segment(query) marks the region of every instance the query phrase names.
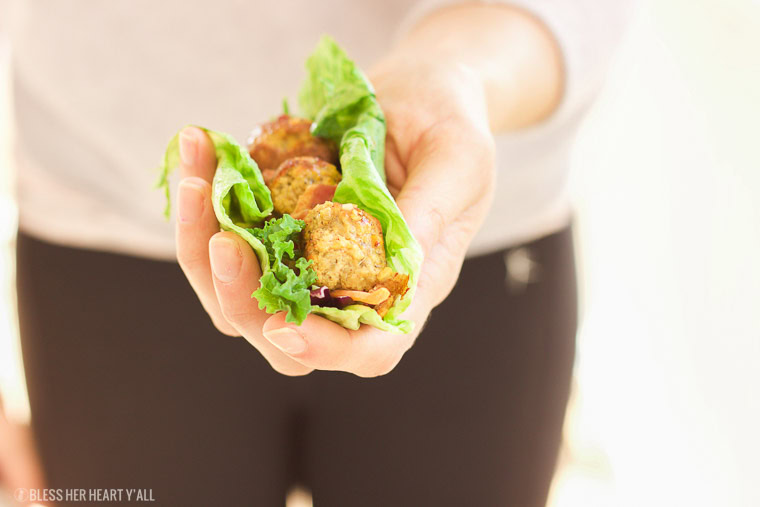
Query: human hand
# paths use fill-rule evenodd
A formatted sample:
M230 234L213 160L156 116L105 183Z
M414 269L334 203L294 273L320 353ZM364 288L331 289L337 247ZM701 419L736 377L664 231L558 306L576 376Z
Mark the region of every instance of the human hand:
M299 327L286 323L283 315L269 316L259 309L249 295L258 285L260 271L256 257L243 239L232 233L219 231L210 202L210 182L215 166L213 146L202 131L192 128L185 130L180 139L182 181L178 193L177 247L180 264L215 324L223 333L244 336L265 356L276 370L289 375L305 374L314 369L343 370L362 376L374 376L386 373L394 367L419 333L431 309L446 297L455 283L469 243L488 209L493 181L493 149L482 88L476 76L466 68L393 57L381 64L373 75L378 97L388 119L386 166L389 187L398 198L399 207L422 246L425 256L417 292L405 316L417 323L416 331L407 335L390 334L367 327L352 331L312 314Z
M417 59L406 54L383 61L371 75L378 99L386 115L388 130L386 141L386 170L389 187L413 233L423 247L424 259L416 293L404 317L416 322L415 331L405 335L389 334L367 326L352 331L312 314L299 326L286 323L283 315L273 315L263 326L263 335L291 358L306 366L316 369L347 371L363 377L382 375L392 370L419 334L432 308L444 300L455 284L468 247L490 206L494 179L493 140L489 131L483 89L476 75L465 67L439 64L428 59Z
M264 336L298 362L316 369L348 371L360 376L376 376L390 372L414 342L431 310L447 296L455 284L467 249L490 206L494 175L493 158L493 140L489 130L482 86L474 73L462 66L453 66L404 53L385 60L370 74L378 99L386 115L388 130L386 141L386 170L389 187L411 229L423 248L424 259L416 293L404 317L417 323L414 332L406 335L393 335L366 326L354 332L312 314L299 327L285 322L283 315L276 315L268 319L263 328Z
M286 322L283 313L270 316L259 310L251 296L261 274L255 255L244 240L231 232L220 233L210 205L210 182L215 166L212 144L200 130L190 128L181 144L183 180L179 192L178 255L180 263L218 329L228 334L245 336L279 372L300 376L316 369L348 371L365 378L389 373L415 341L432 309L447 296L455 284L468 246L491 204L494 178L494 142L489 130L506 131L529 126L548 116L559 104L564 80L560 51L550 31L532 14L510 6L472 4L441 9L426 17L370 75L387 120L386 169L388 184L408 224L423 248L424 258L416 294L403 317L417 323L414 332L404 335L390 334L365 326L354 332L316 315L309 315L300 327Z
M28 490L35 490L40 491L44 488L41 468L34 443L30 428L26 425L18 424L8 420L5 416L0 399L0 488L4 488L16 497L18 501L22 503L28 499Z

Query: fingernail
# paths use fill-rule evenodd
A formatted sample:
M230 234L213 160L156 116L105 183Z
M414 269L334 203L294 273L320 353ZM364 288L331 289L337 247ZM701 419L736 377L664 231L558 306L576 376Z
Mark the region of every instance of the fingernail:
M178 215L181 222L190 223L196 222L202 214L204 209L205 196L201 187L195 181L186 179L180 182L179 188L178 207Z
M193 165L197 157L197 140L193 132L186 129L180 133L179 140L179 146L180 158L185 165Z
M282 328L279 329L268 331L264 333L265 337L277 347L284 352L288 354L300 354L306 350L307 344L303 337L296 331L290 328Z
M237 243L233 240L223 237L219 237L211 240L209 248L211 268L216 278L223 283L229 283L233 281L237 278L241 268L242 260L241 254Z

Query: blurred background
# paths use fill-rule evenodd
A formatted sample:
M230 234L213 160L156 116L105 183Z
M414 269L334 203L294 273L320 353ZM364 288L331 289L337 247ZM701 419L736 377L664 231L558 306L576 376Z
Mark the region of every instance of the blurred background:
M582 297L582 315L574 389L565 432L566 439L549 501L552 507L637 506L759 506L760 494L760 194L760 0L651 0L642 2L612 69L605 89L579 135L573 160L573 188L577 213L577 241ZM8 152L7 75L0 70L0 342L0 386L8 415L20 421L29 417L15 321L12 260L16 216L7 161ZM296 494L290 505L308 505L308 495ZM8 49L0 41L0 69L7 63Z

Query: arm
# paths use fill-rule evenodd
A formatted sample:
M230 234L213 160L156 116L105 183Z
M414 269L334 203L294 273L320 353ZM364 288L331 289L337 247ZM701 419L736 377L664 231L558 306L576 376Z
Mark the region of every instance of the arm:
M435 11L418 23L400 43L393 53L408 58L437 61L445 65L459 64L472 70L484 87L490 126L495 133L527 126L542 120L556 108L562 94L563 78L562 58L555 39L542 22L526 11L506 4L470 4L453 6Z
M501 6L470 5L437 11L420 22L398 46L374 69L370 76L388 121L386 164L387 180L400 208L423 249L425 257L416 295L406 315L418 324L414 334L394 335L365 327L353 332L312 314L299 327L285 322L283 313L270 316L258 310L250 295L261 274L255 256L243 239L229 232L219 232L209 199L211 180L215 166L210 142L200 130L190 128L180 139L182 181L179 187L177 236L178 258L183 269L220 331L245 336L282 374L299 375L318 369L349 371L361 376L375 376L390 372L413 343L432 309L447 296L455 284L468 246L490 207L494 177L494 149L491 128L512 129L539 121L556 107L563 80L557 51L550 35L537 20L517 9ZM476 325L477 316L464 316Z

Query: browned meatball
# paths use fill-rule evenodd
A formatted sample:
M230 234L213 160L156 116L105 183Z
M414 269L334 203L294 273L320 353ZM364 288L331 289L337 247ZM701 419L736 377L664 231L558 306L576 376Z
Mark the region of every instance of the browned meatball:
M327 139L313 136L310 131L311 120L283 115L274 120L256 127L251 134L248 141L248 149L251 156L262 171L275 169L287 159L298 156L311 156L320 158L334 165L338 165L338 151L335 143Z
M353 204L343 204L332 202L326 202L311 209L305 218L306 224L302 234L305 258L312 260L312 267L317 274L317 285L326 286L330 289L345 289L367 291L374 287L380 273L386 266L385 250L381 226L378 220Z
M296 157L287 160L280 165L275 176L268 184L271 191L275 214L293 213L300 196L306 191L309 186L315 184L336 185L341 181L341 176L334 165L315 157Z

